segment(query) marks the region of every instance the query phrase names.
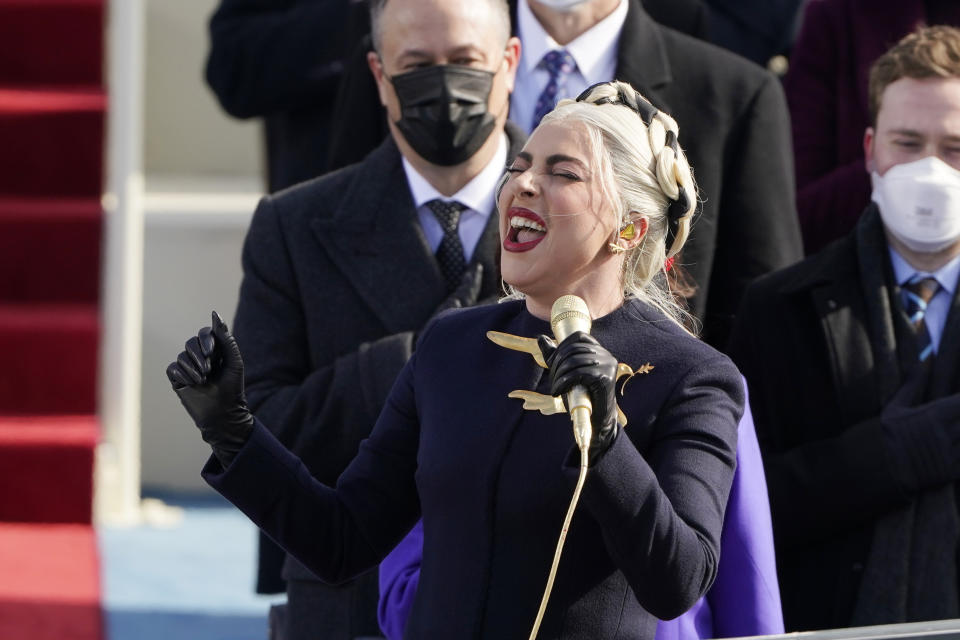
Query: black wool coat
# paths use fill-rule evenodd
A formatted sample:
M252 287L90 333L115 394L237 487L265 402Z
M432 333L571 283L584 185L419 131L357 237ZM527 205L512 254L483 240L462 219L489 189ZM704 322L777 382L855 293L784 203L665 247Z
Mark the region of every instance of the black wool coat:
M763 457L771 506L785 626L788 631L849 627L878 523L889 514L910 505L918 496L910 490L909 461L937 443L922 441L918 430L909 450L885 437L881 416L891 391L901 386L905 373L895 346L889 344L895 314L904 314L895 295L881 318L875 314L865 294L862 252L870 252L879 272L865 276L881 283L890 281L892 273L876 205L870 205L855 232L800 263L754 282L747 292L728 351L748 381L751 406ZM935 397L960 392L960 302L955 296L932 373ZM874 248L865 248L862 238L870 238ZM944 556L945 563L955 559L952 550Z
M515 389L549 391L549 376L528 354L501 348L484 337L489 329L527 337L549 332L549 322L530 316L521 300L457 311L440 317L424 331L415 353L400 374L376 426L334 488L322 484L261 425L225 472L214 459L204 469L206 479L288 550L328 582L344 580L377 565L422 515L425 539L423 564L414 607L404 635L408 638L525 638L532 626L580 464L567 415L525 410L520 400L506 397ZM618 401L629 421L606 453L591 468L568 539L539 638L575 640L653 639L658 617L673 618L694 604L712 584L717 568L722 521L734 471L738 421L744 408L741 376L728 358L687 334L648 305L633 301L594 322L592 334L621 361L637 367L649 362L653 369L630 380Z

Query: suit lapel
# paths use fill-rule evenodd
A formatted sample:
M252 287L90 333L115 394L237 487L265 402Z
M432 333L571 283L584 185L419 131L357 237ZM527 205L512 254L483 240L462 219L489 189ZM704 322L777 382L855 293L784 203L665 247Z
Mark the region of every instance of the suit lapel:
M617 54L616 79L627 81L658 108L669 113L674 112L665 99L662 90L672 82L672 71L659 28L644 10L640 0L628 0L629 5L627 16L620 35Z
M802 373L809 376L831 375L832 388L841 390L836 399L840 409L842 422L849 424L879 413L880 377L884 372L877 372L877 367L887 366L886 362L877 362L874 339L880 339L879 353L895 352L890 322L880 323L890 329L888 338L874 336L877 332L876 327L871 328L869 313L874 310L865 302L865 295L871 295L874 300L887 301L886 291L869 293L861 282L855 239L850 237L828 248L818 256L816 269L803 272L802 276L784 287L784 293L793 296L808 296L816 313L823 335L830 371L811 371Z
M318 242L367 304L391 333L418 328L445 296L445 285L433 255L427 244L418 220L399 153L392 139L388 139L366 159L338 205L335 215L329 218L316 218L312 226Z
M331 217L315 218L312 227L317 240L347 279L391 333L420 327L446 296L446 286L434 256L427 243L415 209L400 154L392 139L388 137L363 163ZM473 254L472 263L481 262L484 268L482 291L483 296L496 295L500 287L499 259L498 250L500 242L497 212L493 210ZM521 148L526 138L523 131L508 121L505 129L509 140L508 159L512 159Z
M837 398L844 423L851 423L875 413L875 401L871 401L877 394L873 348L864 322L863 311L856 281L835 281L811 290L811 296L820 320L831 365L833 388L845 390ZM822 375L827 372L808 372L809 375Z
M930 397L942 397L960 391L960 287L956 288L941 338L937 355L934 359L932 385Z
M500 239L498 214L495 207L489 216L485 228L475 248L470 265L478 263L483 264L483 272L480 298L484 299L498 294L500 285L499 257Z

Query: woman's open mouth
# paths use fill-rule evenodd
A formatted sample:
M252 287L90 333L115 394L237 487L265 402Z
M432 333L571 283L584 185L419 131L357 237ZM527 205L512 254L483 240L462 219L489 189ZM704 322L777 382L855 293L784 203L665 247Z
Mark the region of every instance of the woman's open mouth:
M509 229L503 241L504 250L514 252L528 251L537 245L547 234L546 224L542 218L528 209L517 207L511 207L508 212L508 219Z

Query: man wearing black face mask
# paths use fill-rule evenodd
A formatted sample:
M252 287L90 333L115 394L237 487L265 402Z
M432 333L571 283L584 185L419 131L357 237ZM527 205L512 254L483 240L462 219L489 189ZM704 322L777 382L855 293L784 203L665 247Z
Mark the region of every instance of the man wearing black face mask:
M375 0L370 3L376 52L368 58L389 122L391 136L360 163L264 198L255 212L243 251L244 273L234 331L247 359L247 396L251 408L323 483L334 483L371 429L395 377L413 351L416 333L441 309L472 304L499 292L500 280L494 253L499 245L493 191L505 165L521 147L525 136L506 119L519 52L519 40L510 37L509 11L505 0ZM377 575L366 575L343 587L325 586L290 558L282 567L288 595L287 606L271 612L272 638L343 640L380 634L376 625ZM269 563L270 540L262 539L259 583L269 582L280 568Z

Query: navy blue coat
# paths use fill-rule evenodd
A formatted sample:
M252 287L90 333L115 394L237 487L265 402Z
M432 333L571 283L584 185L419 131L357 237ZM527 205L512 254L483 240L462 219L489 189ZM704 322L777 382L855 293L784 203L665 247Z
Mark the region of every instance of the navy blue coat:
M424 332L414 355L402 371L370 436L333 489L322 484L258 422L250 440L226 471L212 458L203 477L308 567L329 582L345 581L375 566L423 515L425 535L424 558L417 598L406 633L408 638L518 638L530 633L561 526L576 479L578 463L568 417L527 411L506 395L517 388L546 392L548 377L529 355L499 348L483 336L491 329L529 337L549 332L549 324L530 315L521 301L457 311L441 317ZM649 362L655 369L630 381L620 402L630 424L591 471L570 531L540 638L653 638L657 617L672 618L692 606L711 584L716 574L722 521L735 465L737 424L742 412L743 394L739 372L726 357L685 333L648 306L635 300L595 322L593 333L618 359L635 367Z

